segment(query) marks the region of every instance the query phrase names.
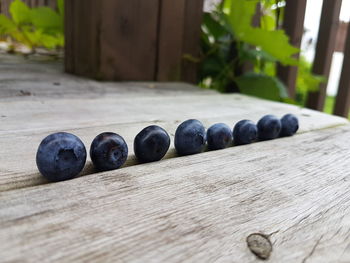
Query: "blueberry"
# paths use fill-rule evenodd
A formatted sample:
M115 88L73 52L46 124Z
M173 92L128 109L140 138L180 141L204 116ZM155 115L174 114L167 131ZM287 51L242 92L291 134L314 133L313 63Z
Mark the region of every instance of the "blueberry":
M36 160L37 166L41 174L50 181L61 181L74 178L76 176L80 173L84 166L86 161L86 150L84 145L78 137L72 134L63 132L55 133L48 136L42 140L37 151Z
M93 163L96 168L100 171L114 170L122 166L125 162L127 158L128 154L128 147L124 139L120 135L110 132L104 132L95 137L91 145L90 150L90 156Z
M208 129L207 134L208 149L213 150L223 149L228 147L232 145L232 132L230 128L230 127L223 123L218 123L213 125Z
M176 150L179 155L187 155L199 153L203 151L205 147L206 139L206 134L205 129L203 125L200 121L193 119L189 119L180 124L177 129L175 133L175 142L174 142Z
M277 138L279 136L281 129L281 122L276 116L272 115L266 115L260 119L257 124L258 130L258 136L260 140L269 140Z
M170 138L168 134L164 129L156 125L152 125L145 128L139 133L137 135L134 140L134 151L136 156L140 162L150 162L157 161L163 158L169 148L170 144Z
M299 127L299 123L297 118L295 115L291 114L285 114L281 119L282 128L280 132L280 137L289 136L291 136L295 134Z
M235 124L233 131L234 143L236 145L242 145L249 144L257 140L258 134L258 129L256 125L256 124L249 120L242 120Z

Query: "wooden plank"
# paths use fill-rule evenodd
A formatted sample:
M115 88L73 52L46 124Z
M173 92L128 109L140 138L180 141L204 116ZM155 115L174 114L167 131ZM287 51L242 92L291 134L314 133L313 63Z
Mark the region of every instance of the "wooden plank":
M325 76L327 79L329 76L330 70L334 49L335 49L337 32L338 30L340 9L341 9L342 0L324 0L323 4L317 43L315 57L312 70L313 73ZM307 107L318 110L323 111L326 96L326 92L328 80L319 85L319 91L315 92L311 92L308 94Z
M203 12L203 0L192 0L190 1L186 0L185 12L184 33L183 38L184 38L182 51L183 55L190 55L195 58L199 58L200 46L200 41L201 27ZM182 65L181 80L186 82L193 83L198 83L197 76L198 64L194 62L187 59L182 59Z
M350 126L307 133L288 138L168 160L82 177L69 181L0 193L0 246L3 262L97 262L233 262L260 262L248 249L246 239L248 235L258 232L268 235L273 247L269 262L350 262L349 242L350 216L350 191L349 176L350 164L347 159L350 153L347 142L350 135Z
M346 119L321 113L316 111L306 109L293 105L273 102L238 94L209 94L178 92L170 92L159 90L164 94L158 95L152 93L110 94L105 98L103 94L101 98L86 97L81 99L77 98L48 99L39 97L26 100L25 98L20 101L5 100L0 103L0 110L3 115L2 124L0 128L0 135L6 135L11 132L16 133L57 130L58 129L69 129L109 125L120 123L134 123L146 121L179 121L192 117L196 118L238 121L242 118L248 117L256 121L265 113L280 115L290 112L296 114L301 118L303 132L347 123Z
M75 37L74 39L75 26L71 26L75 24L75 18L74 14L75 6L76 1L65 1L64 10L65 15L64 16L64 20L65 40L65 44L64 49L65 55L64 60L65 72L71 73L74 72L75 66L74 53L74 49Z
M74 37L73 54L75 70L81 72L81 75L86 76L93 74L98 78L100 63L100 40L99 32L100 21L102 14L99 10L101 9L102 1L97 1L90 0L86 1L73 1L75 6L73 10L75 16L73 25L66 25L74 27L73 36Z
M156 80L161 81L177 80L181 79L181 66L183 53L182 50L183 42L185 41L184 36L185 24L184 26L185 18L185 8L187 0L179 0L175 1L171 0L162 0L160 3L161 10L160 11L160 20L158 23L159 30L158 41L158 49L156 71Z
M105 0L97 2L79 0L66 4L66 50L69 55L66 59L65 67L67 72L98 79L109 80L126 80L141 81L156 80L165 81L182 80L196 83L196 76L197 64L189 61L183 61L184 53L198 58L199 52L200 29L202 14L203 0L185 1L154 0L146 1L137 0L127 1L117 1ZM90 20L91 15L98 17ZM75 29L68 29L74 25ZM82 4L84 8L80 8Z
M0 191L26 187L46 183L37 172L34 158L38 145L44 137L53 132L65 130L76 134L81 137L87 147L96 135L104 131L115 131L124 136L130 148L130 157L126 165L136 164L132 151L132 145L134 137L141 129L151 124L156 124L165 128L170 134L172 138L179 122L189 118L199 118L207 127L216 122L224 122L231 126L241 119L247 118L256 121L264 114L273 113L281 116L286 113L295 113L300 119L301 125L300 132L304 132L338 125L347 124L347 120L294 106L257 99L237 94L225 95L181 83L116 83L100 82L83 79L62 73L61 64L44 61L34 61L15 56L2 55L0 67L0 145L6 145L0 148L1 161L0 166ZM83 174L93 173L89 160L87 167ZM170 150L167 158L174 157L174 151Z
M336 99L334 111L334 114L347 117L349 115L350 101L350 73L349 75L350 69L350 27L348 27L345 47L344 54L344 58L343 62L341 75L339 84L338 93Z
M67 30L66 37L66 49L70 55L66 58L65 67L67 72L98 79L113 80L153 80L155 73L155 65L157 34L158 8L158 0L143 1L139 0L125 1L113 1L109 0L97 1L84 1L80 0L66 2L66 29L70 27L74 27L73 31Z
M42 97L19 101L13 100L0 102L0 108L2 124L0 128L0 146L0 154L2 160L0 164L0 191L4 191L46 183L37 170L34 158L40 141L49 134L58 131L67 131L78 135L82 140L88 149L94 137L98 134L105 131L113 131L123 136L129 145L130 153L126 166L134 165L136 162L133 153L133 139L140 130L149 125L156 124L166 129L170 135L173 142L175 131L180 122L190 118L196 118L202 121L207 128L214 123L221 122L227 123L231 127L241 119L249 119L256 121L265 114L273 113L280 117L287 113L293 113L297 115L300 121L300 133L347 124L347 120L294 106L257 99L237 94L230 95L191 93L170 93L160 95L143 93L135 94L108 94L108 98L75 98L49 99ZM89 157L86 169L82 174L90 174L94 172ZM173 143L166 158L174 157ZM20 165L18 159L22 160Z
M139 82L135 83L129 82L103 82L85 79L71 75L62 73L62 61L54 61L50 58L37 60L36 56L27 58L5 54L0 54L0 100L12 101L49 100L56 100L62 98L70 99L99 98L109 96L125 96L130 97L139 96L158 96L164 94L171 96L177 96L180 94L217 94L214 90L201 89L189 84L174 82L169 83Z
M100 18L101 13L97 11L101 9L102 2L89 0L84 1L80 0L74 1L66 1L65 6L65 53L66 51L65 60L65 68L66 72L84 76L92 76L95 78L99 78L100 54L100 38L99 34Z
M347 31L348 25L349 27L349 22L340 21L339 24L337 32L335 48L334 52L343 52L344 50L346 37Z
M118 80L141 80L145 81L154 79L155 75L157 31L157 27L159 12L159 0L147 0L149 1L137 0L126 1L122 0L104 0L101 11L103 15L101 22L101 40L100 44L101 64L101 76L103 79Z
M290 39L290 44L300 49L301 41L304 29L304 21L306 6L306 0L287 0L284 13L283 28ZM296 81L298 68L295 66L283 66L279 64L277 67L277 75L287 87L289 96L294 99L296 90ZM295 57L299 57L298 53Z
M196 63L185 58L185 56L190 56L195 58L199 58L200 44L200 27L202 22L203 4L203 0L198 0L190 1L180 0L175 2L168 0L161 0L161 10L159 26L158 47L158 56L156 68L157 74L156 80L165 81L169 81L180 80L192 83L197 83L197 73L198 67Z

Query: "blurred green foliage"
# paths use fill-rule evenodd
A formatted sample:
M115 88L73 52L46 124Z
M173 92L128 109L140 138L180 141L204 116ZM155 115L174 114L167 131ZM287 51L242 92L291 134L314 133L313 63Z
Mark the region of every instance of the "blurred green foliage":
M37 47L44 47L48 49L52 49L64 46L64 0L57 0L58 12L48 7L38 7L30 8L25 3L20 0L16 0L11 2L9 10L11 15L11 19L4 15L0 15L0 35L9 37L12 39L25 45L31 49L35 49Z
M319 84L324 78L311 74L311 65L303 57L298 60L293 57L300 50L290 45L288 37L283 30L278 30L284 10L284 1L258 0L223 0L214 11L204 14L201 41L202 52L200 74L200 87L217 89L222 92L239 91L245 94L252 95L272 100L301 103L308 91L317 90ZM300 100L294 101L289 98L284 84L277 78L275 67L277 62L286 65L295 65L299 67L297 86ZM251 24L258 4L261 14L258 27ZM250 72L242 68L250 62Z

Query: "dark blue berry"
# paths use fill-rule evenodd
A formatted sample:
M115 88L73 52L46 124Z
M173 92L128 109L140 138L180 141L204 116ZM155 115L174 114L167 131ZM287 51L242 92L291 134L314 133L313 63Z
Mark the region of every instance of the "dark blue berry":
M258 129L256 125L256 124L249 120L242 120L235 124L233 131L234 143L236 145L242 145L249 144L257 140L258 134Z
M90 156L93 163L96 168L100 171L114 170L122 166L125 162L127 158L128 154L128 147L124 139L120 135L110 132L104 132L95 137L91 145L90 152Z
M219 123L212 125L207 131L207 139L208 147L210 150L214 150L223 149L228 147L232 145L232 132L230 128L230 127L223 123Z
M281 118L281 122L282 126L280 134L281 137L294 135L297 131L299 127L299 123L297 118L295 115L291 114L286 114Z
M205 129L203 125L200 121L194 119L190 119L185 121L179 125L176 131L175 136L175 142L174 142L176 150L179 155L187 155L194 154L202 152L205 148L206 140L206 134Z
M168 134L164 129L156 125L152 125L145 128L139 133L137 135L134 140L134 151L136 156L140 162L150 162L157 161L163 158L169 148L170 144L170 138Z
M259 120L257 124L258 130L258 136L260 140L269 140L277 138L279 136L281 129L281 121L276 116L272 115L266 115Z
M86 161L86 150L84 145L78 137L72 134L63 132L55 133L48 136L42 140L37 151L36 160L37 166L41 174L50 181L61 181L74 178L76 176L80 173L84 166Z

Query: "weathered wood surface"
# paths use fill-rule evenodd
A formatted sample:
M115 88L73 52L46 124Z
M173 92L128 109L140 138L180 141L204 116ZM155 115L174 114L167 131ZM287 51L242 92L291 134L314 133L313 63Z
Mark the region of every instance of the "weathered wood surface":
M0 191L38 184L44 182L37 170L35 162L35 154L40 141L49 134L58 131L66 131L71 132L79 136L88 148L96 135L105 131L113 131L123 136L129 145L131 155L127 164L129 165L135 163L132 150L134 136L143 128L154 123L165 128L171 136L172 142L176 128L180 122L189 118L198 118L208 127L217 122L224 122L232 126L241 119L251 119L256 122L263 114L272 113L281 116L290 112L295 113L300 118L301 124L300 132L340 125L345 123L344 119L331 117L327 118L322 114L313 111L301 109L292 106L258 100L238 95L227 96L223 95L207 95L167 96L163 95L158 97L154 96L142 97L119 97L102 99L82 99L42 101L7 101L0 104L0 111L2 115L2 124L0 130L0 145L11 145L11 147L0 147L0 153L1 157L0 170L3 175L0 179ZM84 174L92 173L91 168L89 164ZM169 156L173 156L173 152L169 151Z
M233 147L226 150L205 153L187 157L174 158L151 164L133 166L110 172L91 175L64 182L0 193L0 244L2 261L53 262L185 262L256 262L255 256L248 250L245 239L250 233L261 232L270 236L273 246L270 262L350 262L350 189L349 172L350 168L348 139L350 135L349 126L298 135L294 137L240 147Z
M66 1L65 9L66 41L65 46L66 52L65 71L78 75L96 79L126 81L130 80L143 81L181 81L196 82L196 63L183 60L184 55L190 55L197 58L199 54L200 26L202 19L203 0L179 0L175 1L169 0L131 0L127 1L121 0L102 0L98 1L92 0L77 0L73 1Z
M0 248L1 262L212 262L257 262L256 257L248 250L246 237L256 231L269 235L273 248L269 262L350 262L350 188L349 177L350 165L348 161L350 128L347 120L294 106L271 102L235 94L223 95L182 84L124 83L100 83L63 74L61 65L46 62L28 61L18 65L19 58L1 57L0 74ZM155 123L165 128L173 138L177 124L188 118L199 118L207 127L216 122L225 122L231 126L240 119L247 118L257 121L262 115L270 113L280 116L290 111L300 117L301 131L293 137L177 158L172 146L165 160L155 163L138 165L133 155L132 139L144 126ZM41 139L50 133L64 130L80 136L88 149L93 137L104 131L114 131L124 136L129 145L130 157L124 168L104 173L94 173L89 160L84 175L72 180L58 183L48 183L41 178L35 166L35 154Z

